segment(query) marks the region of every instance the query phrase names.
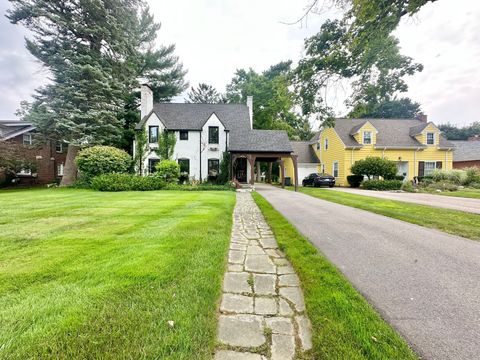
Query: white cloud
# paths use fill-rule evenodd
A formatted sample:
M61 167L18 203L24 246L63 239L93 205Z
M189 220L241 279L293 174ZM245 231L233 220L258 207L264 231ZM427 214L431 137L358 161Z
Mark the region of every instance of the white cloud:
M296 61L301 57L304 39L316 33L325 17L313 15L309 16L308 26L290 26L280 23L298 19L309 1L275 0L206 0L186 1L148 0L157 21L163 23L157 40L163 44L176 43L176 53L188 70L187 79L192 86L205 81L222 90L231 79L236 69L250 67L260 71L277 62L290 59ZM407 95L420 102L431 120L441 124L448 121L461 125L480 120L478 116L477 103L480 98L480 73L476 68L480 59L480 3L464 0L435 2L426 6L413 18L405 19L396 32L403 52L426 66L424 71L408 79L410 90ZM20 26L12 26L3 15L0 19L0 106L0 118L11 117L21 100L28 99L34 88L40 84L45 75L24 48L23 31ZM341 115L344 95L340 90L334 103ZM6 5L1 4L0 12L4 13Z

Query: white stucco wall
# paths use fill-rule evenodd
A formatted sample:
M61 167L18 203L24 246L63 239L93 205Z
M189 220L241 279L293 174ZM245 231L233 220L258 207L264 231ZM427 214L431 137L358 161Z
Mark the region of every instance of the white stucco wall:
M203 126L202 131L194 130L188 131L188 140L179 140L180 132L175 130L176 142L172 159L176 161L179 159L190 159L190 178L198 180L202 177L202 181L208 177L208 159L217 159L221 162L223 154L226 150L226 144L228 140L228 135L223 125L216 115L213 113ZM219 144L208 144L208 128L211 126L219 126ZM164 130L164 126L154 113L146 120L145 129L148 137L148 130L149 126L159 126L160 133ZM157 155L153 150L144 161L144 169L148 169L148 159L158 159ZM149 145L152 150L154 145Z

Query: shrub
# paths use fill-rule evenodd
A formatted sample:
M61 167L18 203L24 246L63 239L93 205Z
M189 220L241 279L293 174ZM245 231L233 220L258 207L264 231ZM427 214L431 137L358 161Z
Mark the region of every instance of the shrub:
M97 176L91 182L91 186L94 190L101 191L144 191L159 190L165 187L165 181L160 177L153 175L143 177L131 174L110 173Z
M442 181L447 181L460 185L466 183L467 179L467 175L465 171L461 170L447 170L449 171L443 170L438 169L433 171L432 176L433 181L437 182Z
M172 160L161 160L156 166L156 171L157 169L156 175L162 179L167 183L171 183L178 182L178 180L180 176L180 167L178 163Z
M75 161L76 161L77 166L83 177L90 179L96 176L111 173L127 173L131 170L132 164L132 159L130 155L123 150L108 146L94 146L92 147L83 149L78 154Z
M357 175L367 176L369 180L375 176L383 177L385 179L392 179L396 176L397 172L397 167L395 162L385 159L378 157L369 157L357 161L352 165L351 170L352 174Z
M439 181L441 182L436 182L432 183L427 186L427 190L435 191L439 190L442 191L456 191L459 189L459 185L455 183L448 181Z
M352 188L356 188L360 187L360 185L364 178L363 175L350 175L348 176L347 177L347 181Z
M465 173L465 180L464 185L471 186L471 185L476 183L480 183L480 168L478 167L469 167L471 168L466 168L464 169Z
M404 181L401 187L401 191L402 190L406 192L414 192L415 190L415 189L411 181L406 181L405 183Z
M362 187L365 189L370 190L380 190L378 191L387 190L397 190L401 189L403 182L399 180L367 180L362 183Z

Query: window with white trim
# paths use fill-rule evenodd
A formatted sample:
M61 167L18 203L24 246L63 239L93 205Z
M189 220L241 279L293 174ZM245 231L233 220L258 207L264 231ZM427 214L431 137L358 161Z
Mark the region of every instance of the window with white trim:
M328 143L328 139L327 137L324 141L324 150L328 150L329 142Z
M339 166L338 161L334 161L333 164L333 174L332 174L335 178L339 177Z
M372 132L370 131L364 131L363 134L363 144L368 144L368 145L372 143Z
M56 142L56 152L59 153L63 153L63 143L61 142Z
M18 175L32 175L32 170L30 169L21 169L19 173L16 174Z
M64 164L62 163L58 164L57 165L57 176L63 176L64 174Z
M27 134L23 134L23 145L27 145L28 146L32 145L32 134L30 133L25 133Z
M424 176L430 176L436 168L436 162L434 161L425 161L424 170Z
M434 145L435 143L435 133L431 132L427 132L426 137L427 141L427 145Z

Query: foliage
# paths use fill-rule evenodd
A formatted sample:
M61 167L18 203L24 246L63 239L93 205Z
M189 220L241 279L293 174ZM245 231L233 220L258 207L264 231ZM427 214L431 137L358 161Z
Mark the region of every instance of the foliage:
M1 359L83 359L210 359L215 351L217 327L217 309L231 234L232 212L235 202L235 194L230 192L203 192L195 193L175 191L133 192L111 193L65 188L0 192L0 240L1 246L0 317ZM174 321L174 327L167 326L170 319Z
M226 103L227 101L226 97L218 92L214 87L205 83L200 83L197 88L191 87L191 90L187 93L188 99L184 99L186 103L206 103L211 104Z
M231 176L230 175L230 164L231 156L229 152L224 152L220 164L220 173L217 179L218 183L221 184L225 184L229 181L230 181Z
M458 185L465 184L467 179L467 176L465 172L466 171L453 169L454 170L443 170L437 169L432 172L431 176L434 182L445 181L449 181Z
M155 175L161 178L167 183L172 183L177 182L180 176L180 168L179 164L175 161L171 160L161 160L156 166L156 171Z
M369 157L357 161L352 165L351 170L352 174L356 175L367 176L369 180L375 176L383 177L385 179L392 179L396 176L397 170L396 163L393 161L385 159L378 157Z
M230 186L230 184L219 184L201 183L197 184L183 185L172 183L171 184L167 184L164 190L168 190L191 191L235 191L234 187Z
M291 70L291 61L285 61L272 66L262 73L258 73L251 68L247 70L243 69L237 70L230 84L227 85L227 92L226 96L229 103L246 103L247 96L253 96L254 100L253 105L253 127L257 129L277 129L286 130L290 138L294 140L308 140L312 135L310 125L306 116L299 115L294 109L298 102L298 100L291 88L292 83Z
M404 182L403 183L401 189L402 190L406 192L415 192L415 188L412 183L411 181L406 181Z
M112 173L97 176L92 180L91 185L92 189L99 191L117 192L118 191L146 191L159 190L163 189L166 185L165 181L161 177L154 175L144 176L140 176L132 174Z
M81 150L78 154L75 160L78 168L85 178L90 179L99 175L111 173L126 173L130 171L132 166L132 159L130 155L123 150L108 146L94 146Z
M310 359L397 359L412 360L417 358L406 342L374 309L366 300L350 283L338 269L326 258L286 219L269 203L259 194L254 192L252 195L277 239L279 246L293 266L301 281L305 297L306 309L312 325L312 334L313 346ZM335 199L337 192L307 188L301 188L301 191L307 190L320 193L330 193ZM375 346L372 347L372 334L375 334ZM344 195L340 192L338 196Z
M352 188L356 188L360 187L361 182L364 180L364 176L362 175L351 175L347 176L347 181Z
M478 167L470 167L464 169L466 178L464 184L470 186L475 183L479 184L480 182L480 168Z
M477 121L467 126L462 127L458 127L452 124L447 124L439 125L438 128L442 131L442 135L446 137L449 140L466 140L470 137L477 135L480 135L480 122Z
M403 182L404 181L398 180L367 180L362 183L362 188L363 188L367 190L376 190L380 191L387 190L398 190L402 188Z
M161 160L170 160L171 156L173 155L176 142L176 136L174 131L163 130L159 135L158 140L158 147L155 152Z
M385 100L381 103L369 102L355 104L354 109L349 113L349 117L356 118L384 118L407 119L412 119L416 118L422 114L419 103L415 102L408 98L400 98L402 99Z
M332 109L326 105L327 91L330 87L336 87L345 80L349 82L353 92L346 103L354 109L353 113L357 116L368 113L384 113L388 115L398 112L403 104L397 102L396 95L407 91L408 87L403 78L422 70L422 65L414 63L411 58L400 54L398 40L391 35L401 17L416 12L426 1L421 0L404 7L406 1L361 0L357 1L350 0L334 2L346 4L347 10L341 20L327 20L321 27L319 33L306 40L305 45L306 55L300 61L296 71L296 88L302 100L302 108L304 112L316 113L324 125L332 126Z
M35 172L37 167L35 162L24 158L26 157L19 151L18 145L13 142L9 141L4 141L0 140L0 170L3 170L5 173L7 182L17 174L23 170L29 170Z

